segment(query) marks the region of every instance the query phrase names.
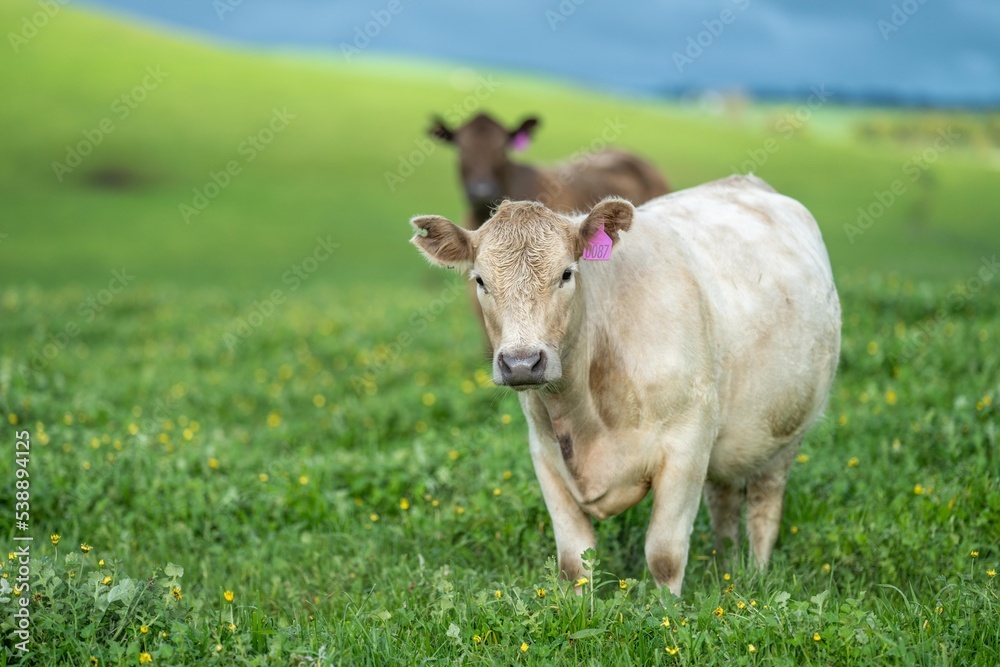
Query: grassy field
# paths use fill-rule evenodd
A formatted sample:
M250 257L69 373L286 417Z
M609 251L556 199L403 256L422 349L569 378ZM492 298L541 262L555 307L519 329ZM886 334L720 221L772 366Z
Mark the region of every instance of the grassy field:
M995 121L944 114L866 114L837 108L835 93L788 135L795 105L713 116L689 107L620 100L509 74L380 62L364 53L358 65L224 50L64 8L19 49L0 49L0 170L0 416L4 421L0 497L12 517L19 492L15 441L30 433L31 589L14 592L19 564L8 558L0 584L6 610L30 595L32 646L22 657L12 614L3 613L0 664L176 665L485 664L678 664L997 665L1000 661L1000 460L997 407L1000 396L1000 297L989 261L1000 249L995 148L962 139ZM421 141L429 115L457 106L492 109L508 121L534 111L546 120L528 157L547 161L588 146L610 121L626 124L617 140L658 162L679 188L725 175L745 164L814 211L830 247L844 308L844 353L830 407L794 468L773 567L765 574L716 560L704 512L696 524L683 599L662 599L646 572L642 551L649 501L599 526L598 572L579 597L552 576L552 531L527 454L524 420L513 397L491 385L460 281L427 269L406 241L411 214L462 215L451 151ZM872 133L872 117L902 126L959 127L959 137L934 147L934 131ZM186 219L180 205L191 205L232 161L238 167L204 210ZM0 6L0 27L17 32L38 6L19 0ZM884 202L898 179L894 200L858 235L856 210ZM71 172L52 167L82 142L94 144ZM7 549L23 534L11 520ZM403 175L403 183L387 186L385 172Z

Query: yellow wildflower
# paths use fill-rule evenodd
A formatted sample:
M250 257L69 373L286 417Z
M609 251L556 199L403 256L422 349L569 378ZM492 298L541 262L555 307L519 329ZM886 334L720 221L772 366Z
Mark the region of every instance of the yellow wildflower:
M506 425L511 423L512 419L511 415L506 413L501 416L501 422Z
M282 418L280 414L276 411L271 411L267 417L267 425L272 428L275 428L281 424Z
M520 651L523 653L527 652L530 646L526 643L522 643L520 647Z
M111 576L106 576L102 579L101 583L104 585L107 585L111 583L113 579L112 578Z
M970 552L970 556L973 558L978 558L979 554L980 553L976 550L974 550Z
M298 479L299 484L303 486L308 484L309 482L309 477L306 475L301 475Z
M724 573L723 578L726 581L730 581L731 579L731 575L727 572L728 573Z
M410 504L408 499L406 498L401 498L399 504L401 510L405 511L409 509L410 508Z
M897 401L897 395L895 391L890 389L890 390L886 391L885 396L886 403L889 405L895 405Z
M50 534L50 539L53 545L53 546L57 546L60 540L61 535L57 534L52 534L51 536Z
M228 625L228 629L232 632L235 631L236 627L235 624L231 623Z
M547 593L546 589L542 588L536 589L536 593L539 598L545 598L547 594Z
M147 634L149 630L148 626L144 625L140 626L140 632L143 634Z
M270 476L266 473L260 473L258 476L259 481L263 483L269 482L268 481Z
M852 457L848 460L847 464L849 468L859 467L858 466L860 462L858 457Z
M224 593L224 597L225 601L231 603L233 602L235 597L234 592L230 590L226 590Z
M669 618L665 615L662 619L661 626L666 627L670 627L671 624Z
M742 601L739 601L737 604L737 608L741 610L745 608L746 607L746 603Z
M670 647L665 647L665 651L670 655L672 656L676 655L679 651L679 647L676 646L672 648Z
M176 600L181 600L183 596L182 592L180 588L175 586L171 589L171 594Z
M924 492L924 487L922 487L922 485L918 483L914 485L913 492L916 495L922 495Z
M803 464L808 462L810 457L807 454L801 453L795 458L798 462Z
M725 613L724 609L720 606L713 611L713 614L717 616L718 617L722 617Z
M589 579L586 577L581 577L575 582L575 586L579 587L589 583Z
M482 640L481 636L478 635L474 635L473 640L477 644L482 642Z
M142 652L139 656L139 663L152 663L152 657L150 653L146 652Z
M502 492L500 488L494 488L493 490L493 494L494 496L498 496L501 495Z
M213 470L217 470L220 466L218 459L214 457L210 457L207 462L208 467Z
M991 578L996 576L996 570L994 569L988 569L986 573Z
M496 590L494 594L497 599L501 599L503 595L502 591L498 589L499 590Z
M821 641L822 639L821 635L817 632L815 632L813 636L813 640L817 642Z
M92 550L91 546L85 543L81 543L80 548L83 554L84 553L88 553Z
M622 590L627 590L627 584L626 580L620 578L619 583L619 588Z
M748 652L751 653L755 653L757 649L756 649L755 645L751 644L749 644L748 647Z

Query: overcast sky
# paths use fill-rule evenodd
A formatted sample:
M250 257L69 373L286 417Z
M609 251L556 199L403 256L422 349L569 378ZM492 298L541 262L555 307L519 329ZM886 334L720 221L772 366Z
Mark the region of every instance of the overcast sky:
M86 4L111 8L231 41L260 45L325 50L340 58L343 45L356 46L371 40L359 53L351 53L354 63L376 54L402 54L546 74L615 90L649 95L682 89L725 88L788 92L823 83L841 94L901 96L916 102L1000 105L1000 0L705 0L612 2L607 0L509 0L501 5L455 0L170 0L86 0ZM373 37L356 38L366 28Z

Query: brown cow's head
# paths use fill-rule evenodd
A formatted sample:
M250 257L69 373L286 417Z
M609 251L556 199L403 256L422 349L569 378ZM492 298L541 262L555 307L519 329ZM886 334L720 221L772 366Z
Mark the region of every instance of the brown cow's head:
M519 390L557 383L562 377L562 351L567 332L579 326L580 309L574 306L579 302L578 263L590 239L602 225L614 243L619 241L619 233L630 228L634 212L633 206L623 199L609 198L596 205L583 222L577 223L535 202L503 202L489 221L476 231L466 230L439 216L417 216L410 221L416 232L411 241L432 263L466 272L477 284L488 335L494 351L493 378L495 383Z
M442 119L436 118L428 133L432 136L456 145L459 151L461 176L467 197L473 207L484 207L494 203L506 194L506 170L509 163L506 152L508 147L525 144L539 123L539 119L532 117L525 120L516 129L508 130L487 114L479 114L457 129L448 128Z

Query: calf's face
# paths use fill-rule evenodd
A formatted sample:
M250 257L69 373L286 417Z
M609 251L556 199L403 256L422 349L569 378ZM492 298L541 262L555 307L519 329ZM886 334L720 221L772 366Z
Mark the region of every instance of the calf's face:
M440 119L436 120L429 131L432 136L455 145L459 151L460 173L467 197L473 205L489 205L505 195L505 171L508 164L507 151L509 147L525 143L538 124L537 118L528 118L513 130L508 130L487 114L480 114L457 129L451 129Z
M439 216L417 216L410 221L416 232L411 241L432 263L464 271L476 284L489 338L494 350L493 381L520 390L554 385L562 379L564 343L580 312L575 306L580 298L579 262L589 241L602 227L615 244L619 239L618 233L630 228L634 210L630 203L621 199L608 199L595 206L582 223L576 223L536 202L504 202L484 225L476 231L466 230Z

